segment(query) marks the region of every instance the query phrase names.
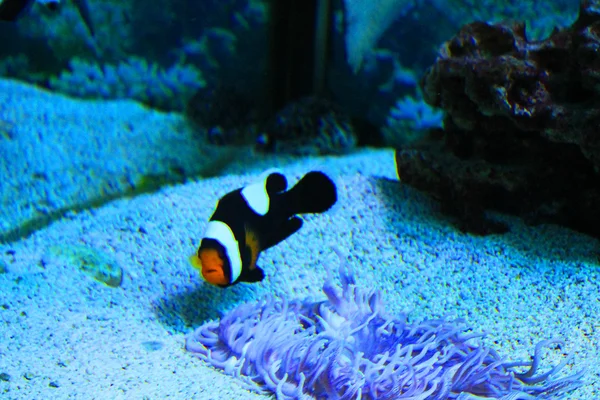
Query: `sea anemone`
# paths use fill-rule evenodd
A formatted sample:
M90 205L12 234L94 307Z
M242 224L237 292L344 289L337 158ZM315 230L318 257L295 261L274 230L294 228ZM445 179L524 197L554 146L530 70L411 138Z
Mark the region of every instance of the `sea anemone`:
M341 291L335 286L331 270L323 287L327 300L319 302L288 300L268 296L259 301L240 305L219 321L207 322L187 337L186 349L213 366L241 379L249 389L263 393L272 392L280 399L463 399L521 399L546 398L571 390L580 385L583 372L557 379L552 377L569 361L568 357L545 373L537 373L543 347L563 342L556 340L544 340L537 345L531 361L507 362L495 351L478 343L483 334L475 333L460 319L443 318L414 323L408 322L406 313L396 317L387 315L379 292L358 287L348 267L343 264L340 268ZM530 367L524 372L514 371L519 367Z

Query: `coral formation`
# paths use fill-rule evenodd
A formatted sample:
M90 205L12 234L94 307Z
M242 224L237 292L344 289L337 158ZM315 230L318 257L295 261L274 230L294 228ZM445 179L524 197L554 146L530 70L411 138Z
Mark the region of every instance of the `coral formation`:
M355 147L357 142L357 135L348 114L338 105L326 99L315 96L309 96L290 103L272 117L267 123L262 134L258 139L258 149L300 155L329 154L344 153Z
M19 24L18 35L33 42L42 40L51 51L52 57L62 66L74 57L94 57L99 56L108 60L114 60L126 57L128 52L132 50L135 28L128 21L129 15L134 12L131 1L100 0L86 0L86 12L82 12L81 2L62 1L59 7L53 12L48 12L47 7L32 7L26 23ZM27 54L35 58L34 50L28 49ZM30 47L25 45L22 49Z
M577 2L570 0L536 1L492 0L430 0L434 7L438 9L451 21L458 27L474 21L498 22L510 20L520 20L526 22L529 39L545 39L555 27L564 27L570 25L577 16Z
M190 99L187 104L185 110L186 117L199 128L206 129L208 142L219 145L234 144L252 144L256 137L256 124L258 116L257 108L249 98L233 87L228 87L224 85L217 85L199 89Z
M278 399L427 399L544 398L566 392L579 385L582 372L562 378L554 378L570 357L543 374L538 371L542 348L561 341L546 340L539 343L531 362L507 362L493 349L472 342L483 334L474 333L460 320L441 319L410 323L405 314L395 317L387 315L379 292L357 286L349 267L342 265L340 269L341 291L335 286L330 269L323 288L327 301L289 301L269 296L260 301L240 305L219 321L208 322L187 337L186 349L212 365L243 380L251 390L275 393ZM515 367L528 367L526 372L516 372Z
M582 1L579 17L571 27L556 31L547 39L540 41L527 40L524 24L492 24L477 22L466 25L444 45L434 65L429 68L422 81L424 99L433 106L442 108L446 113L442 138L426 147L398 151L396 158L399 175L404 182L439 196L446 208L462 216L465 229L477 233L496 232L504 228L488 224L483 215L484 208L493 208L527 217L530 222L555 222L595 235L600 236L600 212L597 205L600 201L600 143L596 132L600 117L598 105L599 74L597 50L600 46L600 0Z
M400 148L411 144L423 138L429 129L442 128L443 113L439 110L434 109L422 100L408 95L397 100L396 104L390 111L386 120L386 124L382 129L383 138L386 145L396 148Z
M415 6L416 0L344 0L345 38L347 61L354 73L358 72L365 56L371 52L380 38L395 20L411 11Z
M220 145L239 145L255 143L257 151L283 153L298 155L339 154L347 152L357 145L358 133L348 114L338 105L324 98L316 96L307 96L291 102L268 118L264 118L268 107L258 99L254 99L232 86L219 84L199 89L189 100L185 109L186 118L199 128L205 129L208 142Z
M267 27L267 4L261 0L241 0L190 2L158 0L150 5L143 1L85 0L86 7L82 8L83 0L60 2L60 7L51 13L45 8L34 4L23 23L0 25L0 39L5 45L0 50L0 76L16 78L74 96L98 98L130 98L161 109L182 111L187 100L207 81L243 81L245 89L255 92L263 77L267 48L264 44ZM113 69L120 73L125 68L126 76L110 74ZM107 85L96 81L108 79Z
M77 97L91 98L119 99L124 98L133 99L154 107L169 110L182 110L189 99L197 89L202 88L205 84L200 70L190 64L176 63L166 70L161 68L156 63L149 63L144 59L132 56L117 64L106 64L102 65L75 58L70 63L70 71L63 71L59 77L51 79L49 83L51 88Z

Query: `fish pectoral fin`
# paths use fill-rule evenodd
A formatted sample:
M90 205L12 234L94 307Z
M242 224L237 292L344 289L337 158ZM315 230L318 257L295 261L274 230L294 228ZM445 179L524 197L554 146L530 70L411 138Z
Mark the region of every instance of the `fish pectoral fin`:
M240 280L245 282L252 283L259 282L263 280L265 276L264 272L260 267L256 266L255 268L248 270Z
M296 232L301 228L303 224L303 220L295 215L280 225L279 229L271 235L269 242L265 247L265 249L272 247L278 244Z
M201 271L202 269L202 264L197 254L190 255L188 260L191 265L195 268Z

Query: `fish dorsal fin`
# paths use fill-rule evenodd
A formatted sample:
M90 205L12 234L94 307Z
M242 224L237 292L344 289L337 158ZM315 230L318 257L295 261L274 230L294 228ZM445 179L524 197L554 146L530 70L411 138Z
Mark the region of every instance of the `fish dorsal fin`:
M270 204L270 197L267 188L267 181L270 176L275 173L282 174L277 169L270 169L261 174L261 178L258 182L248 185L241 190L241 194L248 205L255 213L262 216L266 215L269 210Z

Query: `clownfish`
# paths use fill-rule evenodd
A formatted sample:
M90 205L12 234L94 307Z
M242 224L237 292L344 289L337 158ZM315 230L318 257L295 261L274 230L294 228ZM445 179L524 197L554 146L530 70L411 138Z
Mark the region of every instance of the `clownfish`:
M199 270L204 280L212 285L227 287L240 282L258 282L264 279L264 272L256 263L261 252L280 243L301 228L303 221L297 214L322 213L331 208L337 202L337 190L333 181L322 172L312 171L302 177L291 189L287 191L287 178L279 172L269 173L263 180L228 193L218 201L216 208L209 221L197 252L189 258L192 266Z

